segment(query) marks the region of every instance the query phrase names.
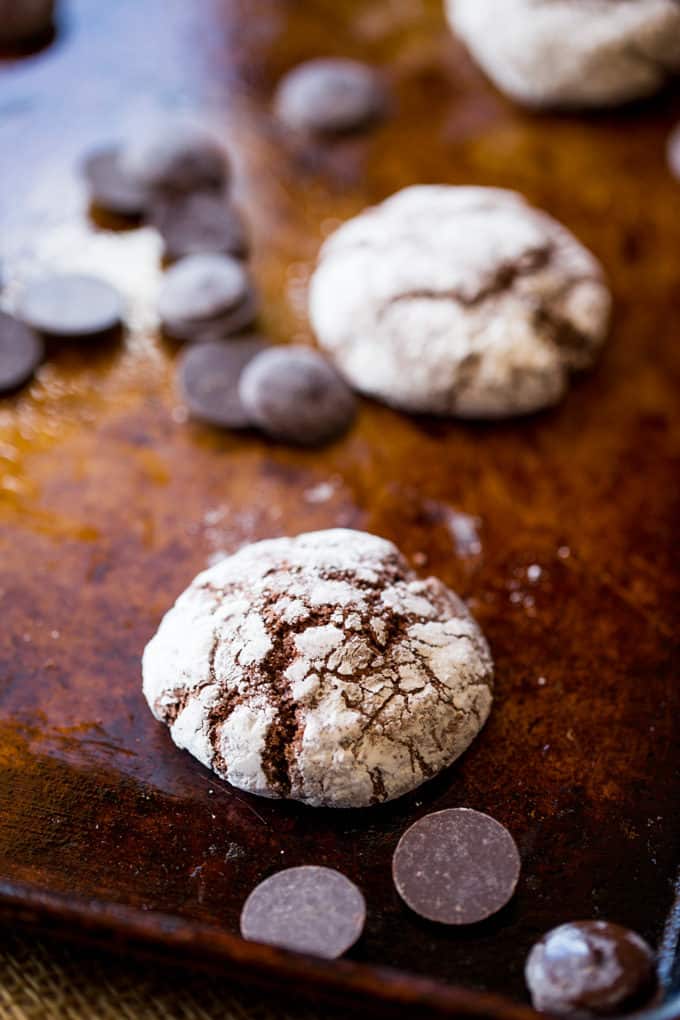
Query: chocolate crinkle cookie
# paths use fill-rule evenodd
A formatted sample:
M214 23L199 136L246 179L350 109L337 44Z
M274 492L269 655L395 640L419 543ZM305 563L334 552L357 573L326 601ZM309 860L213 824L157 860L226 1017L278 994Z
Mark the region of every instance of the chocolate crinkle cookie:
M404 190L343 224L323 245L310 288L310 317L319 341L353 388L406 411L472 418L496 418L532 412L557 402L566 392L570 370L587 368L593 361L607 334L611 300L599 262L570 232L515 192L484 187L416 186Z
M652 94L680 70L680 2L674 0L487 0L445 0L449 22L487 74L504 91L522 103L535 106L574 107L603 106L621 103Z
M173 740L234 786L261 796L301 800L313 806L360 807L396 798L418 786L460 756L482 728L491 707L493 666L487 643L462 601L438 579L418 580L394 545L368 533L339 529L259 542L244 548L198 576L166 615L143 656L143 691L154 715L169 726Z

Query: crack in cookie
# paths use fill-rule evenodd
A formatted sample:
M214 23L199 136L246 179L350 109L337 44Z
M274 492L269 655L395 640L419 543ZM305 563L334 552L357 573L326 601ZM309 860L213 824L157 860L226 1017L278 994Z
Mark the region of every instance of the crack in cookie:
M529 248L510 262L502 262L494 268L487 279L481 278L477 290L471 293L455 288L440 290L421 288L398 293L390 298L377 313L379 321L395 305L401 302L419 300L453 301L467 308L474 308L492 298L512 290L516 280L523 276L530 276L549 265L554 253L554 245L547 243L537 248Z

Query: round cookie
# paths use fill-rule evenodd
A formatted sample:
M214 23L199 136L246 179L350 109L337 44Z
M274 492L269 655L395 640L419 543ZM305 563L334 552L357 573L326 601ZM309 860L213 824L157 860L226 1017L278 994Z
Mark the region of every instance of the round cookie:
M653 996L657 986L653 954L649 946L635 933L619 925L603 921L577 921L563 924L549 931L532 949L527 959L525 974L534 1007L538 1010L558 1015L579 1017L617 1015L646 1005Z
M406 411L479 418L498 418L532 412L557 402L565 393L570 370L589 367L607 335L611 300L599 263L565 228L512 191L480 187L417 186L408 188L343 224L324 244L310 285L309 312L319 342L355 389Z
M164 275L159 295L159 311L164 330L170 336L182 341L191 341L199 339L219 339L238 332L254 320L257 308L256 296L248 273L240 261L231 256L215 253L189 255L174 264Z
M192 122L162 122L130 139L121 152L121 169L134 180L151 189L180 192L223 188L229 177L229 166L225 152L210 133Z
M655 92L674 74L680 72L680 4L675 0L584 0L578 3L566 0L445 0L448 21L490 78L504 91L522 103L535 106L574 107L605 106L629 101Z
M198 576L166 615L143 655L143 691L154 716L169 725L174 742L236 787L261 796L295 799L317 806L354 808L386 801L409 792L453 762L465 750L483 726L491 707L493 666L486 640L461 600L438 579L419 580L392 543L363 532L339 529L263 541L246 547Z
M245 369L239 383L239 394L241 402L252 422L273 438L301 445L313 446L328 442L347 431L356 414L356 400L351 390L325 358L310 348L294 346L269 347L256 356Z
M338 134L361 129L384 117L387 104L385 87L377 72L366 64L348 58L317 58L299 65L287 73L279 84L274 101L276 116L280 121L293 130L315 134Z

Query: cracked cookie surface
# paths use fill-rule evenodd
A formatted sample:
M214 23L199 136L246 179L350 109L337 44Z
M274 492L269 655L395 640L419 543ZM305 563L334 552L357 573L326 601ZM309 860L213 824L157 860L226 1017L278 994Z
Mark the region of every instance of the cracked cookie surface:
M336 529L253 543L197 576L165 616L143 656L143 690L154 716L169 726L174 742L234 786L258 795L300 800L314 806L361 807L398 797L438 773L463 753L486 721L492 702L493 665L486 640L459 597L437 579L419 580L392 543L364 532Z
M605 106L629 101L656 92L671 76L680 73L680 0L552 0L446 0L448 21L495 84L517 100L530 105L564 107Z
M557 402L566 391L570 370L589 367L606 337L611 301L599 262L558 221L532 207L516 192L484 187L411 186L343 224L323 245L310 288L310 317L319 341L355 389L406 411L465 417L493 418L529 413Z

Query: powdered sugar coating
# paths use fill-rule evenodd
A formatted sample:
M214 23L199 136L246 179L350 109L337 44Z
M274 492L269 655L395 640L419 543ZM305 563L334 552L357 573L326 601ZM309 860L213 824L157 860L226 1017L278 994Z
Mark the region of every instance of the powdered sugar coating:
M653 93L680 70L680 3L675 0L564 0L446 0L446 11L451 26L464 41L487 74L499 87L521 102L539 106L594 106L615 104Z
M478 187L418 186L407 188L343 224L324 244L310 287L310 316L319 341L354 387L403 410L466 417L500 417L531 412L559 401L566 388L570 370L590 366L607 333L611 301L599 263L565 228L512 191Z
M615 924L596 920L565 923L547 933L533 947L527 959L525 975L535 1009L549 1013L577 1017L588 1017L596 1015L619 1015L629 1012L633 1004L641 1007L647 1004L655 990L654 955L645 941L634 932Z
M175 742L236 787L264 796L297 799L314 806L359 807L399 797L449 765L466 749L486 721L492 701L492 660L482 633L459 598L437 579L418 580L394 545L372 535L344 528L255 543L198 575L163 620L143 657L143 691L154 715L169 726Z

